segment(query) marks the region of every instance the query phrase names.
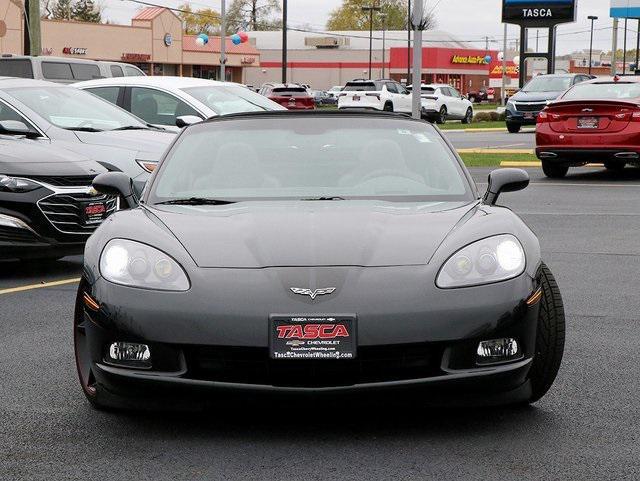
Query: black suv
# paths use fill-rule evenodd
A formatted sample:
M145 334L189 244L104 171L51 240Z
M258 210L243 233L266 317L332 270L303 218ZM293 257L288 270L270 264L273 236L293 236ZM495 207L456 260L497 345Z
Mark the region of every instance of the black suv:
M91 187L92 178L107 170L96 162L48 144L41 146L39 141L24 138L0 135L0 259L55 259L69 255L81 254L88 237L106 217L117 209L117 198L96 193Z
M507 128L510 133L518 133L523 125L535 125L537 117L540 111L550 103L575 84L591 79L595 77L584 74L549 74L535 76L525 84L523 88L510 98L506 106L506 124Z

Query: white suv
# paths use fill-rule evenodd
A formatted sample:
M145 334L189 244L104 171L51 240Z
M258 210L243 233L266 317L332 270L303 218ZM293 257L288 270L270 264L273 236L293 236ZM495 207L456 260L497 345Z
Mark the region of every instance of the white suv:
M412 109L412 97L409 91L401 84L393 80L354 80L347 83L338 96L338 109L370 109L383 111L396 112L411 113Z
M439 124L443 124L448 120L460 120L464 123L471 123L473 116L473 107L471 102L460 94L456 89L448 85L442 84L421 85L421 100L422 118Z

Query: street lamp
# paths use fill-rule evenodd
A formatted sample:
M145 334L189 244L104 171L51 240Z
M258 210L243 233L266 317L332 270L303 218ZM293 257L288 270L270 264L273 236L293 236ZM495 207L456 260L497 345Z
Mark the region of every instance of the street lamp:
M378 6L365 6L360 9L365 12L369 11L369 25L370 29L369 34L370 32L369 53L369 81L372 77L372 43L373 21L373 11L379 11L382 9Z
M594 21L599 19L598 18L597 16L588 16L588 18L591 22L590 46L589 51L589 63L588 74L591 75L592 67L592 62L593 43Z

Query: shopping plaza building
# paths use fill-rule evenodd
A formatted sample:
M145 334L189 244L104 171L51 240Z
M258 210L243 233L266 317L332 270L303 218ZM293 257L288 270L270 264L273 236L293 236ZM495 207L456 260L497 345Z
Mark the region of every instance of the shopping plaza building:
M198 46L193 35L184 35L181 21L175 13L165 8L150 7L140 10L131 20L130 25L100 24L53 20L42 20L42 55L128 62L134 64L150 75L176 75L218 79L219 74L221 42L219 37L212 37L206 46ZM369 78L369 31L321 32L288 31L288 81L308 84L315 89L327 89L356 78ZM422 79L427 82L440 82L453 85L464 93L489 85L490 65L484 60L489 55L495 62L497 51L474 48L443 31L425 31L424 38ZM282 31L249 32L249 42L236 46L226 39L227 79L258 87L267 82L280 82L282 67ZM408 60L407 31L376 31L372 33L371 66L371 78L393 78L400 81L407 80ZM0 53L5 54L22 54L24 50L24 29L22 0L0 0Z

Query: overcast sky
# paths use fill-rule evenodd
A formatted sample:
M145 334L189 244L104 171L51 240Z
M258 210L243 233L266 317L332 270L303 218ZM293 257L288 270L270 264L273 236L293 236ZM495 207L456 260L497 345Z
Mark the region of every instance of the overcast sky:
M438 29L447 31L461 39L471 42L476 46L483 48L485 43L483 37L487 35L496 42L490 43L490 48L501 50L502 44L503 27L500 22L501 10L501 0L426 0L427 10L435 7ZM608 16L609 0L578 0L578 21L573 24L566 24L559 27L558 34L557 53L562 54L589 47L589 22L586 17L594 14L600 18L596 23L596 30L594 36L594 48L611 49L612 21ZM342 0L289 0L289 23L296 27L306 26L318 30L323 30L330 11L341 4ZM117 23L127 24L140 6L127 0L101 0L104 7L103 16ZM189 2L194 9L205 7L211 7L219 11L221 0L197 0ZM629 48L635 48L636 21L629 21ZM147 0L156 3L171 7L176 7L185 2L181 0ZM518 27L510 25L508 36L512 43L518 35ZM622 27L619 44L622 49ZM545 45L545 40L541 38L540 45ZM535 31L530 33L532 40L535 36ZM232 0L227 0L228 6Z

